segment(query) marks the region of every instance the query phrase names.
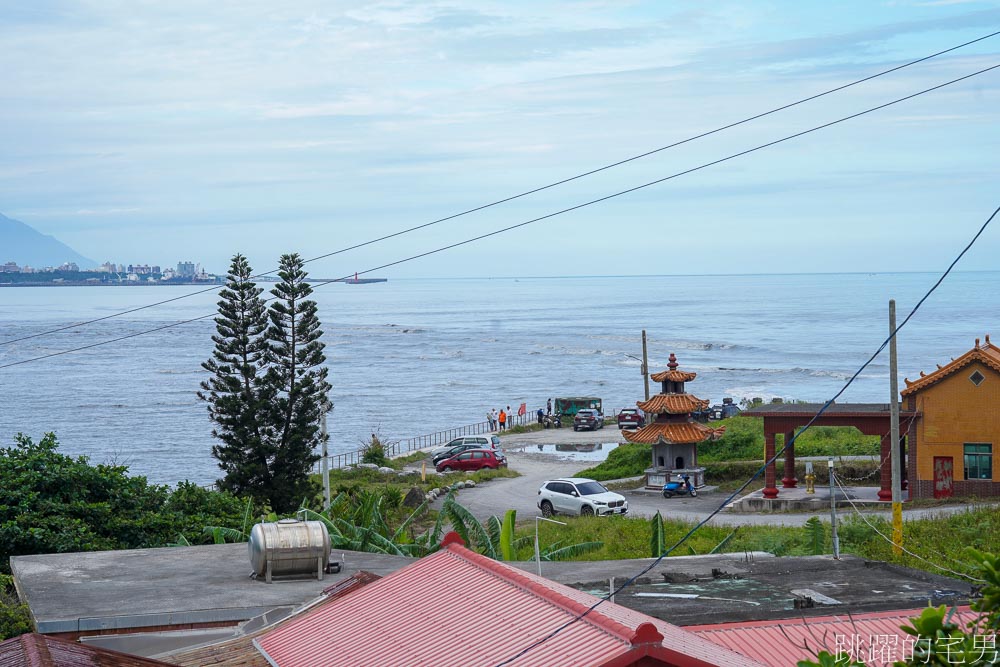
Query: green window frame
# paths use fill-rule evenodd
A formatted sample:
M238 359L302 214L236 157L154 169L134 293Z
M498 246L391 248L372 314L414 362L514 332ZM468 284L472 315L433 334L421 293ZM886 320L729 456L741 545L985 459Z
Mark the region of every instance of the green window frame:
M993 480L992 469L992 443L964 443L964 474L966 480Z

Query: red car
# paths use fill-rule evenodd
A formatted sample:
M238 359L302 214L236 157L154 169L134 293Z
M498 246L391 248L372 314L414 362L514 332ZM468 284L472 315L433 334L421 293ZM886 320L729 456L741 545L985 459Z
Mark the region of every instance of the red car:
M474 449L461 452L450 458L445 459L439 462L436 467L437 472L449 472L454 470L467 471L475 471L486 468L495 469L502 467L507 467L507 462L503 454L493 450L479 449Z
M644 426L644 416L637 408L624 408L619 413L617 418L619 430L624 428L635 429L640 428Z

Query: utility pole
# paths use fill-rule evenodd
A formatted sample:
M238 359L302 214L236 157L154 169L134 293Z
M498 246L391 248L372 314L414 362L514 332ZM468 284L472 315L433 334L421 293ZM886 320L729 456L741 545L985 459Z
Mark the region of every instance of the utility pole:
M894 554L898 556L902 554L903 528L902 524L901 491L901 461L899 423L899 398L897 374L896 319L895 299L889 299L890 356L890 428L891 464L892 518L892 537Z
M835 491L834 468L834 460L831 456L828 460L830 497L831 507L831 521L833 553L835 559L840 560L839 539L837 529L836 496Z
M648 401L650 397L648 363L647 348L646 331L642 329L642 360L641 371L644 377L645 389L645 400Z
M328 450L327 412L332 409L332 405L324 398L323 404L321 410L321 429L322 451L321 467L323 483L324 497L324 503L323 507L324 511L329 510L331 504Z

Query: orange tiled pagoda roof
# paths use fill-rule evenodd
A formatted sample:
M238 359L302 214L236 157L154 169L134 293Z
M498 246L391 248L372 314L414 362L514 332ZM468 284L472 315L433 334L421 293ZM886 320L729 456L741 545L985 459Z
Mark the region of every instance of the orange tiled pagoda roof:
M659 373L651 374L649 378L655 382L663 382L667 381L674 382L688 382L693 381L698 374L694 372L687 372L674 369L669 369Z
M904 397L915 393L927 387L936 383L970 365L975 362L979 362L1000 373L1000 348L991 344L989 335L985 335L985 345L980 345L980 340L976 339L974 348L943 366L939 365L937 370L927 375L921 372L921 377L914 381L904 379L907 386L900 394Z
M653 395L648 401L639 401L635 404L645 412L651 414L660 414L664 413L677 414L687 414L707 408L711 401L701 399L689 394L661 394Z
M623 431L624 436L628 442L648 444L668 444L675 443L682 444L697 443L716 439L724 433L725 427L713 429L697 422L665 423L654 422L642 428L634 431Z

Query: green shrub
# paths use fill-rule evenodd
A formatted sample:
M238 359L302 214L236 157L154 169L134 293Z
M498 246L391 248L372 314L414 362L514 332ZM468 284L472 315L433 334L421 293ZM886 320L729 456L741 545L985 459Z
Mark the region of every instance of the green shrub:
M373 434L368 442L364 446L362 450L362 463L377 465L381 467L385 467L389 466L390 462L386 455L385 448L383 444L377 436Z
M0 640L5 640L23 634L32 632L33 628L28 607L18 599L13 583L12 577L8 575L0 575Z

